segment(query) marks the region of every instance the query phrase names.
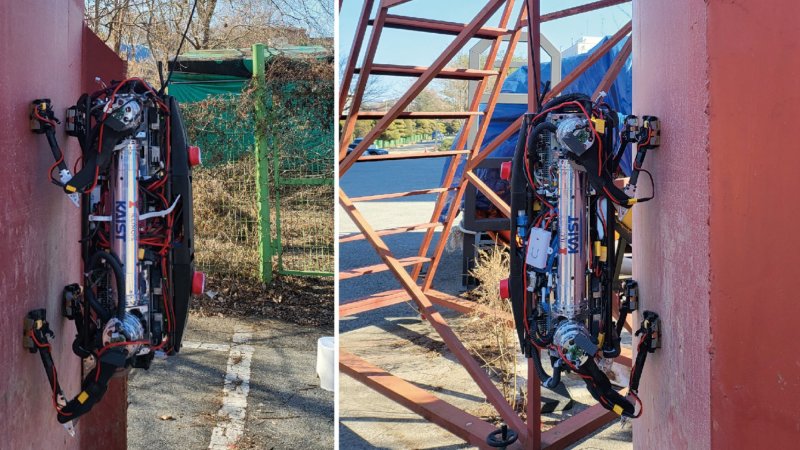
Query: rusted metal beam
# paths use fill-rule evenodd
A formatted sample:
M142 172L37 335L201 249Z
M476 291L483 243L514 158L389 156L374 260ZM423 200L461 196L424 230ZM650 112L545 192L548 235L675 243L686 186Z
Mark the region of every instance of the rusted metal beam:
M389 14L386 19L385 26L391 28L440 34L451 35L458 35L466 26L466 24L423 18L411 17ZM484 39L494 39L509 34L509 30L504 28L490 27L483 27L476 32L474 37Z
M382 7L388 8L400 5L408 2L412 0L382 0Z
M633 0L602 0L554 12L541 15L539 22L542 23L559 19L608 7L625 3L629 3ZM520 20L517 24L518 29L527 25Z
M541 448L542 435L541 428L541 383L532 358L527 358L527 385L526 424L528 433L531 437L531 444L529 448L533 449L537 449Z
M494 426L440 399L432 394L369 363L365 360L340 349L339 364L341 372L364 384L405 407L429 421L436 424L464 440L469 444L485 449L491 448L486 445L486 437L492 432L496 430ZM507 448L511 449L523 449L522 445L518 443Z
M339 281L357 277L386 271L391 269L386 263L385 263L345 270L340 270L339 275ZM409 258L395 259L395 262L398 266L403 267L410 266L418 263L422 263L430 261L430 258L410 257Z
M343 113L358 58L360 54L370 15L374 4L374 0L365 0L362 9L360 17L349 56L342 79L340 88L339 105L339 115ZM340 1L340 10L341 8L341 0Z
M617 78L621 70L626 63L631 53L632 47L632 39L629 35L625 43L594 92L591 96L592 100L596 100L602 91L607 93Z
M339 190L339 202L345 212L365 236L383 261L416 303L421 312L445 343L449 349L470 375L486 397L488 402L494 406L500 416L512 429L519 430L521 443L528 442L527 432L522 421L512 408L481 366L472 356L449 326L443 317L434 307L430 300L409 275L385 243L375 232L357 208L343 191Z
M341 160L339 168L339 177L343 176L366 150L391 123L413 101L447 64L464 46L472 37L500 7L507 0L488 0L486 5L426 71L416 81L389 111L385 117L379 121L352 152ZM377 18L375 28L380 24L381 28L385 19L385 10L381 9L384 13ZM347 127L344 138L349 138ZM363 69L368 72L372 67ZM352 116L348 118L355 121Z
M464 111L454 112L450 111L446 112L428 112L406 111L399 114L397 119L465 119L474 116L479 116L483 115L483 112L477 111ZM378 120L384 117L388 113L383 111L363 111L358 114L358 120ZM342 120L346 120L348 115L344 114L339 118Z
M340 140L340 161L347 157L347 152L348 144L352 139L359 112L365 91L370 71L373 64L384 22L388 9L381 5L378 11L372 30L364 59L353 96L348 114ZM359 27L366 27L366 20L362 15L363 23L359 23ZM355 64L355 60L347 62Z
M417 77L423 75L428 69L427 67L390 64L374 64L371 70L371 74L389 76L406 76ZM480 70L460 68L446 68L439 71L434 77L441 79L470 80L480 80L488 76L496 76L498 71L490 70ZM356 67L355 72L360 74L360 69Z
M439 227L442 223L424 223L422 224L397 227L376 231L376 235L381 236L400 234L412 231ZM350 235L344 237L340 237L339 242L341 244L365 239L365 236L361 233Z
M505 321L510 328L516 326L512 314L501 310L491 308L485 305L472 301L457 297L438 291L432 289L425 292L429 299L435 304L458 312L464 314L475 314L481 317L486 317L498 320Z
M488 129L502 85L508 73L515 48L521 36L521 30L515 30L510 37L504 58L499 70L499 74L489 98L483 120L480 124L470 151L470 155L474 154L479 149ZM423 285L423 290L431 287L444 247L445 241L440 239L435 248L432 257L432 262L429 266L430 271ZM457 168L460 163L461 158L454 158L450 163L445 177L442 186L448 187L452 185ZM492 68L498 55L503 39L498 37L493 43L486 61L486 68ZM481 99L488 83L486 78L477 85L470 110L475 110L479 108ZM449 196L442 193L439 197L432 213L432 220L439 220ZM433 238L433 233L429 232L424 238L417 255L423 256L427 255ZM465 146L467 137L474 122L468 120L467 127L461 131L461 136L456 144L458 149ZM499 25L505 27L509 21L513 7L513 1L508 1ZM442 236L448 236L455 216L448 213L449 218L445 220L445 227L442 231ZM455 197L450 204L460 204L463 192L460 186ZM412 270L412 277L416 280L421 272L422 266L418 265ZM524 17L526 13L525 7L520 10L520 17Z
M540 0L526 0L526 8L528 12L528 51L529 55L528 70L528 112L536 111L538 107L541 75L541 34L540 27L541 21ZM531 437L530 448L535 449L541 448L542 437L541 432L541 416L539 407L541 400L541 384L532 358L528 358L527 371L528 378L527 383L527 431ZM480 152L480 148L478 148L474 157ZM509 207L507 217L511 215ZM471 169L465 169L472 173Z
M397 289L374 294L365 298L348 301L340 302L339 311L339 318L358 314L376 309L401 303L412 300L404 289Z
M514 327L513 317L509 312L493 309L479 303L450 295L439 291L430 290L425 292L431 302L435 305L447 308L466 315L473 314L484 317L505 321L509 327ZM410 295L403 289L382 292L359 299L341 302L339 310L341 317L381 308L411 300Z
M632 365L632 350L627 347L622 347L620 356L614 359L615 362L630 368Z
M456 188L432 188L430 189L424 189L401 192L371 195L351 198L354 203L359 202L372 201L406 197L411 196L434 194L451 191Z
M495 207L506 217L510 217L510 206L502 199L497 194L493 189L487 185L473 172L469 170L466 174L467 179L482 193L486 196Z
M541 79L541 47L540 14L540 0L526 0L526 6L528 13L528 53L529 57L528 72L528 112L536 111Z
M550 429L541 434L541 449L556 450L568 448L572 444L584 438L615 419L619 417L614 412L606 410L602 405L596 404L565 420L560 422Z
M541 15L540 22L545 22L571 16L604 8L625 3L630 3L632 0L602 0L598 1L550 13Z

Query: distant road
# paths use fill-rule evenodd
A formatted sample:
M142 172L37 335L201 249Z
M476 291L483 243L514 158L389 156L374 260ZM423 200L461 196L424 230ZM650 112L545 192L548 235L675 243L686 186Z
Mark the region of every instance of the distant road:
M415 144L402 146L402 147L387 148L387 150L394 152L403 151L417 151L432 150L437 148L438 144L434 141L422 141Z

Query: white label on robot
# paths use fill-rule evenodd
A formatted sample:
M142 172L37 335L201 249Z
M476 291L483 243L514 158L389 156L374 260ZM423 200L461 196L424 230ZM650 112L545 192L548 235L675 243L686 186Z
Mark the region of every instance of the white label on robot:
M540 228L532 228L531 231L528 248L526 256L526 264L538 269L543 269L547 266L548 251L551 241L552 236L550 231Z

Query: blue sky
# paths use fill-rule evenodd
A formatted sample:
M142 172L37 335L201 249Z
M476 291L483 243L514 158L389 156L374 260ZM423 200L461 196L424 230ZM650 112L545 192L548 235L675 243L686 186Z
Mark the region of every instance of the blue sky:
M575 40L583 36L603 36L612 34L631 19L631 4L627 3L542 24L542 32L554 45L562 50L571 46ZM385 29L381 36L381 41L376 56L375 62L425 66L430 65L455 37L402 30ZM469 22L486 3L484 0L414 0L410 2L391 9L391 13L395 14L457 22ZM363 1L346 0L339 16L339 51L344 60L349 54ZM588 0L541 0L542 14L588 3ZM408 85L408 80L396 77L382 77L385 84L390 79L397 87L389 96L396 95L398 90ZM516 19L524 0L516 0L512 20ZM501 10L486 25L498 26ZM465 46L466 50L478 41L474 40Z

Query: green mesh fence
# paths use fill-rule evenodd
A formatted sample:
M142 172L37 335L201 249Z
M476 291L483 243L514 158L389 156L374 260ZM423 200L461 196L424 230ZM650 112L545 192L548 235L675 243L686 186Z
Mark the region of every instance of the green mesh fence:
M273 175L273 191L277 206L277 243L279 272L294 274L320 274L333 275L333 223L334 167L333 92L332 77L323 81L295 80L290 82L272 81L267 82L267 91L272 97L271 107L267 113L266 128L269 144L274 156Z
M298 79L285 67L283 73L269 73L267 87L263 96L250 84L238 95L221 95L182 105L190 141L202 148L204 165L194 173L196 244L196 260L199 267L210 273L242 275L255 278L259 275L260 257L258 249L259 228L254 141L256 127L262 127L267 138L268 148L270 215L273 270L281 274L323 276L333 274L333 92L332 77L308 79L315 72L306 72ZM265 120L255 121L254 105L257 100L267 105Z

